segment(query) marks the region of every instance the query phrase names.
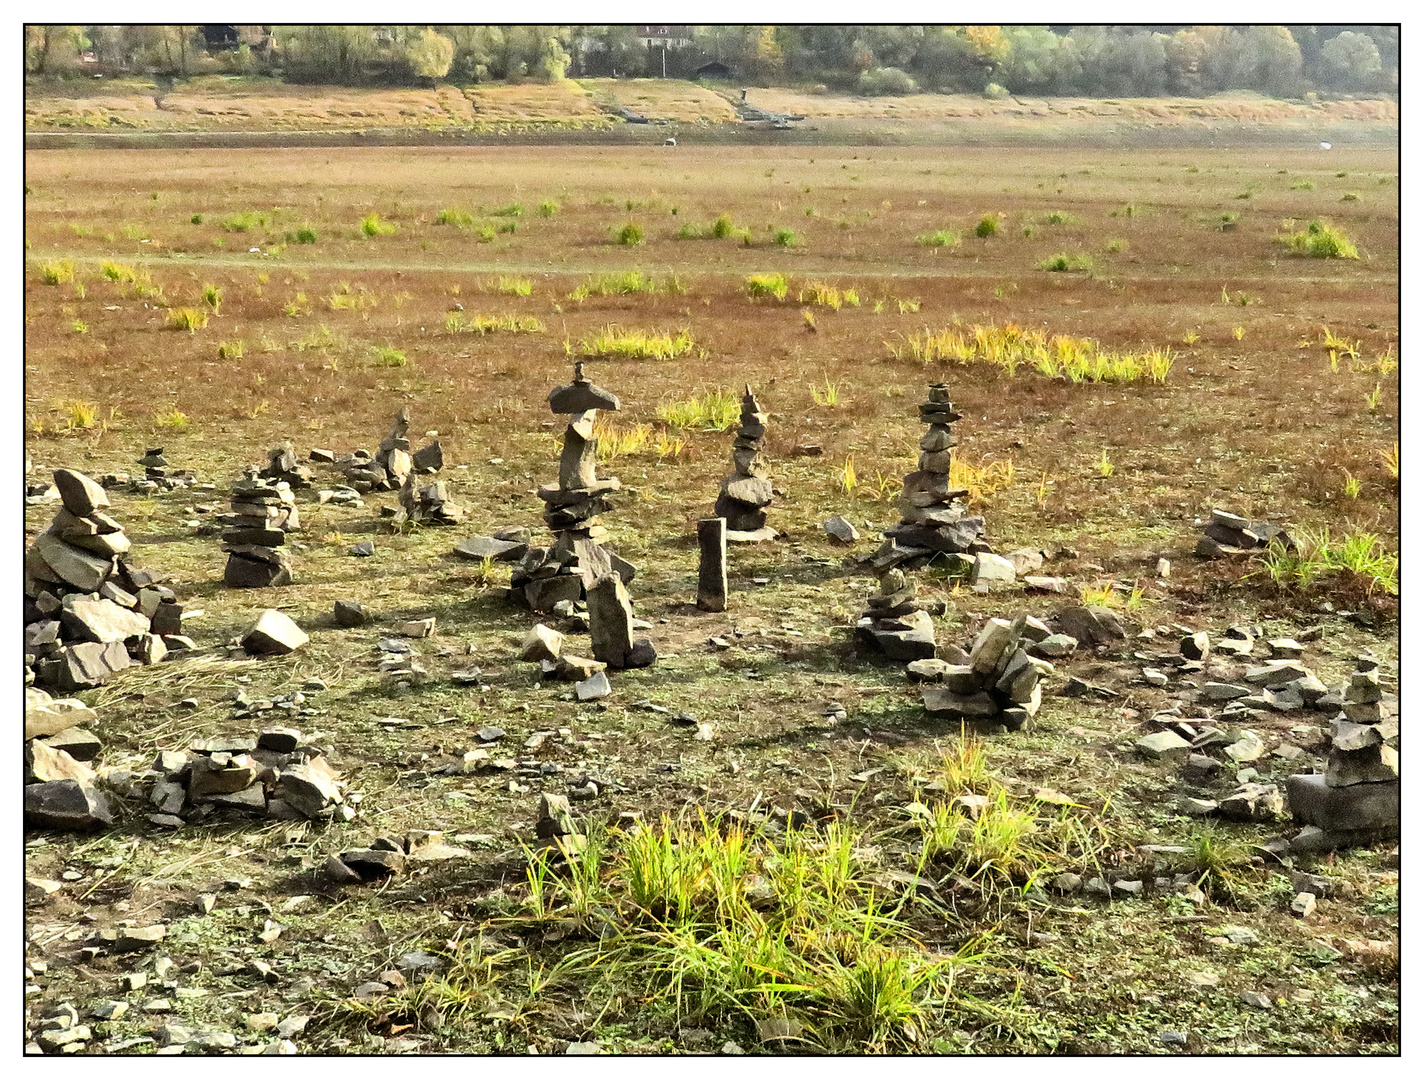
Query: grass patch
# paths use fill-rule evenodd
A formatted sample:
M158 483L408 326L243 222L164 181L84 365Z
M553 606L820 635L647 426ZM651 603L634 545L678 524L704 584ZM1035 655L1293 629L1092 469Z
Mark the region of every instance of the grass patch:
M745 286L748 296L754 299L770 297L782 301L787 295L789 288L788 278L782 274L760 274L749 276L745 281Z
M721 390L716 390L703 393L687 399L661 404L658 408L658 417L673 428L699 428L711 431L722 431L728 429L738 420L740 413L740 399L736 394Z
M783 227L776 230L773 237L773 241L775 245L783 247L792 247L799 246L800 241L794 230Z
M191 333L206 327L209 320L209 314L199 309L183 307L170 310L167 317L167 325L173 329L187 331Z
M523 204L519 203L515 203L489 211L490 216L497 217L515 217L522 216L525 209Z
M960 239L958 234L951 230L940 230L919 235L915 241L921 246L933 248L955 247L959 245Z
M379 236L393 235L399 230L395 224L384 221L378 213L371 213L362 218L360 225L360 231L366 238L373 238Z
M1274 537L1264 554L1257 557L1257 565L1247 576L1263 577L1280 587L1305 590L1327 582L1361 586L1367 594L1377 590L1396 596L1399 592L1399 555L1388 553L1379 535L1361 530L1353 530L1334 540L1327 525L1318 531L1298 530L1293 534L1293 544Z
M538 216L545 218L552 218L557 214L560 208L560 204L553 200L545 200L540 203L537 209Z
M406 367L408 362L406 355L402 350L389 345L371 347L380 366L391 368Z
M579 341L576 345L566 340L565 345L567 355L598 358L641 359L666 360L689 354L696 346L690 330L684 329L674 333L661 333L621 330L610 325Z
M492 286L495 292L505 295L512 295L526 297L532 294L532 280L528 278L515 276L500 276L493 280Z
M446 317L445 330L454 333L473 333L483 335L497 332L514 333L545 333L545 325L536 318L511 314L500 316L474 315L466 316L458 312L452 312Z
M241 212L224 216L220 221L220 226L225 232L234 233L240 233L267 226L268 215L257 212Z
M1058 253L1043 260L1038 263L1038 269L1053 272L1068 272L1091 271L1093 267L1093 260L1088 254L1076 254Z
M574 289L569 295L569 299L581 301L591 296L630 295L656 292L656 287L653 277L640 271L633 270L593 275Z
M994 236L998 233L1000 225L1000 217L996 214L985 214L976 225L974 231L975 236L979 238L988 238Z
M929 362L986 363L996 366L1012 378L1020 367L1028 367L1043 375L1075 383L1088 382L1128 383L1145 379L1156 384L1165 383L1174 361L1170 348L1150 348L1139 353L1106 351L1095 339L1049 334L1041 328L1023 328L1011 322L1001 325L955 325L936 332L914 333L900 345L885 342L893 358Z
M1063 211L1054 211L1047 214L1044 220L1047 224L1053 225L1062 224L1072 224L1077 220L1070 214Z
M211 284L204 284L201 290L204 303L216 314L220 312L223 296L223 292L221 288Z
M318 235L316 231L308 226L304 226L298 229L285 234L286 242L306 245L315 244L318 240Z
M441 208L435 220L437 224L450 225L463 229L472 226L475 221L475 216L467 211L451 207Z
M74 279L75 269L73 261L69 259L47 260L40 265L40 279L44 285L55 286L71 283Z
M176 433L182 433L188 431L191 427L191 420L187 415L175 407L171 407L165 411L155 414L154 419L155 426L161 429Z
M218 359L243 359L245 348L244 340L236 339L220 343L217 350Z
M1276 239L1289 248L1292 253L1315 258L1334 258L1359 259L1358 249L1343 232L1322 221L1311 221L1305 230L1283 234Z
M634 222L627 222L615 233L615 242L622 246L635 246L644 242L644 230Z

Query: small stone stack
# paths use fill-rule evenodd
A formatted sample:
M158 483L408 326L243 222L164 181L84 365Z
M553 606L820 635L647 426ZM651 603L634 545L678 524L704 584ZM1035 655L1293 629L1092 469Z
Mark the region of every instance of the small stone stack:
M112 823L113 817L107 798L96 782L98 778L91 763L103 748L98 738L79 725L98 721L94 711L75 698L53 699L43 690L32 687L26 689L24 810L26 823L45 828L88 829Z
M929 429L920 440L919 469L905 476L900 503L903 520L885 532L886 542L868 561L876 571L902 565L908 568L921 567L941 553L965 553L973 549L984 528L983 517L967 515L967 489L951 489L948 476L952 449L958 442L950 426L961 418L950 403L947 384L931 384L927 401L919 405L919 418Z
M231 513L218 516L218 522L226 528L222 534L223 549L230 554L223 579L229 587L248 588L286 585L292 581L289 558L282 548L287 533L300 530L298 510L290 487L286 482L260 479L250 467L247 475L234 485L231 498Z
M363 448L339 462L351 487L363 494L375 490L399 490L412 468L408 430L410 419L408 408L403 407L395 418L391 430L381 443L374 458Z
M761 444L767 429L767 416L747 384L741 407L740 428L734 443L732 455L734 470L725 477L714 510L715 516L727 519L727 542L753 543L776 538L777 531L766 525L767 514L765 508L772 502L773 492L765 461L761 453Z
M406 476L400 490L399 499L406 519L423 525L442 526L455 525L463 520L465 512L463 508L449 501L445 481L437 481L426 484L417 484L414 470Z
M136 462L145 467L145 477L129 479L129 488L136 493L149 493L162 489L171 489L194 486L196 482L196 474L191 470L177 470L171 469L165 457L163 448L151 448Z
M1254 521L1215 507L1202 530L1204 535L1197 541L1196 554L1204 558L1215 558L1225 555L1247 554L1265 549L1274 538L1291 547L1291 538L1281 527L1265 521Z
M63 504L48 529L34 540L24 559L26 683L36 680L67 692L96 686L133 662L156 663L173 647L189 648L192 644L180 638L182 609L172 591L158 584L158 576L128 564L129 541L119 523L101 509L110 505L104 489L84 474L62 468L52 474Z
M891 659L905 661L934 658L936 649L933 618L916 599L917 587L913 582L908 582L903 571L891 569L881 576L879 592L870 597L868 606L857 622L857 631L861 638L873 645Z
M550 611L561 600L576 601L583 598L599 579L613 572L626 584L631 581L637 570L604 546L608 534L596 515L611 508L606 496L621 487L617 478L599 479L596 474L597 439L592 435L597 410L618 410L619 398L585 379L582 362L578 362L572 384L555 388L547 399L554 414L570 416L560 460L558 484L542 486L537 495L545 502L544 520L557 537L551 548L531 546L512 573L509 596L538 612Z
M1322 849L1399 836L1399 716L1386 714L1376 661L1363 656L1344 691L1342 710L1332 722L1331 745L1325 774L1296 774L1286 780L1287 795L1296 823L1315 828L1317 834L1296 837L1291 848L1316 846Z
M1012 731L1024 727L1039 710L1042 693L1041 681L1055 671L1052 664L1028 654L1040 633L1046 638L1048 629L1040 624L1031 627L1029 616L1022 614L1012 622L992 617L973 643L968 664L960 665L934 660L920 660L910 664L910 674L931 684L922 692L926 710L956 720L974 720L1000 724Z
M309 466L299 463L291 441L285 441L279 446L269 451L269 465L259 473L260 478L287 483L293 490L311 487L313 472Z

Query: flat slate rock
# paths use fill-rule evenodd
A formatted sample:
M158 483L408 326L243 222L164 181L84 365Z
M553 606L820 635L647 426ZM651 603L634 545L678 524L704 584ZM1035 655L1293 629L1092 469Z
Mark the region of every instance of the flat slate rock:
M528 543L511 540L504 540L490 536L474 536L463 541L455 547L454 554L463 558L481 561L488 558L498 561L516 561L523 558L528 550Z
M24 814L27 822L36 826L74 830L86 830L113 823L113 816L104 794L98 788L72 780L60 780L54 782L26 785L24 792Z
M84 474L68 469L56 469L53 474L54 483L58 489L65 508L75 516L82 517L110 504L106 493L102 487Z

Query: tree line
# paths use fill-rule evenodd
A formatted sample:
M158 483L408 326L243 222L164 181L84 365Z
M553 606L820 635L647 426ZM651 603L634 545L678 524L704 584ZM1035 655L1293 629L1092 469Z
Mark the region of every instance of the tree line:
M1082 26L674 26L664 39L640 38L638 26L321 25L272 27L254 42L212 44L212 29L199 26L26 26L25 30L25 72L50 78L85 73L143 73L169 77L225 72L275 76L291 82L349 85L432 85L436 82L552 81L569 76L694 77L700 67L714 61L725 65L739 84L791 84L873 95L937 92L1107 97L1202 96L1229 90L1248 90L1274 97L1299 97L1312 93L1397 94L1399 82L1399 29L1398 25Z

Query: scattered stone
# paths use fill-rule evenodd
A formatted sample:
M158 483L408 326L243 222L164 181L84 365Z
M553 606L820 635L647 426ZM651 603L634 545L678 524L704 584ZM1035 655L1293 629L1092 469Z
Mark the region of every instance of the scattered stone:
M437 620L433 617L426 618L404 622L397 626L396 631L403 636L418 639L428 637L434 633Z
M333 617L337 625L344 628L353 628L365 625L370 621L371 616L361 604L354 601L344 600L338 600L334 602Z
M1117 615L1107 608L1096 606L1073 606L1064 609L1057 614L1054 621L1058 631L1073 638L1081 645L1092 647L1110 644L1115 641L1125 639L1126 631Z
M1164 730L1147 735L1137 740L1135 745L1139 752L1148 757L1158 760L1184 760L1191 754L1192 745L1173 731Z
M1243 991L1240 995L1241 1000L1246 1004L1255 1008L1266 1010L1272 1009L1272 999L1267 995L1263 993L1254 991Z
M62 779L53 781L26 785L24 789L24 815L27 823L41 827L71 830L86 830L113 823L113 816L106 798L96 787L73 779Z
M989 552L980 552L975 557L975 561L970 573L971 584L987 583L991 586L1011 583L1015 580L1016 572L1014 564L1007 559Z
M1291 910L1294 915L1303 919L1309 919L1315 912L1317 904L1316 896L1309 892L1300 892L1292 899Z
M309 642L308 636L286 615L278 610L269 608L263 612L241 637L242 646L247 652L262 655L284 655L292 652Z
M1269 822L1275 820L1284 810L1284 801L1280 790L1274 785L1264 785L1256 783L1244 783L1224 799L1220 800L1219 811L1220 815L1230 820L1246 822Z
M607 696L611 693L611 687L605 673L601 670L594 672L587 678L575 684L574 689L578 701L586 701L597 700Z
M1180 654L1190 660L1206 661L1211 655L1211 643L1210 636L1204 631L1186 635L1180 641Z
M529 546L527 536L521 541L501 539L493 536L475 536L461 542L453 551L457 556L478 561L488 560L516 562L522 559L528 551Z
M349 554L358 557L370 557L375 555L375 546L373 541L367 540L353 545L349 550Z
M860 538L859 532L850 521L839 514L828 519L823 523L823 527L828 537L842 544L850 545Z

